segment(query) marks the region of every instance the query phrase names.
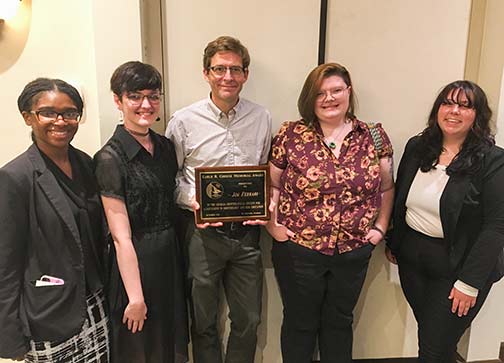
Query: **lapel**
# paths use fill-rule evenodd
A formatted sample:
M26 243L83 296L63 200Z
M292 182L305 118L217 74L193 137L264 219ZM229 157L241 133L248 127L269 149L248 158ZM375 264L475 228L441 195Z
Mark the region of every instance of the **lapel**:
M418 159L413 156L413 152L405 160L401 160L401 167L400 174L398 174L398 179L397 192L396 196L397 200L395 204L399 206L404 206L404 214L406 210L406 200L413 181L419 168L419 163Z
M59 186L55 177L47 168L38 148L33 144L28 150L28 158L32 163L37 174L36 182L47 197L52 205L55 211L61 218L64 223L68 228L77 242L80 240L78 228L69 205L64 196L60 186Z
M464 199L471 184L471 178L467 176L452 177L449 178L449 179L440 199L440 216L445 237L445 238L450 244L452 243L456 225L461 211Z

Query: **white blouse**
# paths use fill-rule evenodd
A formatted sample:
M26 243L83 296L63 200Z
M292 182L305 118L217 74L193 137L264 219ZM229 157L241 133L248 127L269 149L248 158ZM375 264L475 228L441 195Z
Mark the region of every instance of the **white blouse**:
M444 236L440 216L440 199L444 189L450 177L446 173L446 166L438 165L436 167L427 172L423 172L419 169L412 183L406 202L407 211L406 212L406 222L412 229L429 236L436 238L443 238Z
M410 188L406 203L406 222L410 228L426 235L436 238L444 238L444 234L440 217L440 198L450 177L446 174L446 166L438 165L434 168L427 172L422 172L419 168ZM479 290L458 279L453 286L466 295L476 297Z

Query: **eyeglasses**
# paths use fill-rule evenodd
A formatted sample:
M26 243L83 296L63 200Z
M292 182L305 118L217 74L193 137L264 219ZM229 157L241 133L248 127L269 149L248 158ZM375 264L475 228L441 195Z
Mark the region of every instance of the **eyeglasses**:
M53 110L49 109L43 109L45 110L31 111L29 113L35 114L39 122L46 123L50 123L55 122L60 115L63 120L69 123L78 123L81 118L81 114L76 110L68 110L61 112L57 112Z
M457 105L460 110L471 110L475 108L469 103L466 104L462 103L458 103L452 100L446 100L442 102L442 105L446 107L455 108Z
M139 93L130 93L126 95L126 97L130 104L134 106L140 106L143 102L146 97L147 99L151 105L157 105L161 102L162 96L162 94L158 93L150 94L146 95Z
M330 95L331 97L332 98L337 98L341 96L342 96L343 92L349 88L348 86L344 88L336 88L326 91L322 91L316 94L316 100L320 102L325 101Z
M220 77L224 77L229 69L231 76L243 76L245 72L245 68L238 66L228 66L230 67L218 65L216 66L212 66L207 69L209 69L213 72L215 76Z

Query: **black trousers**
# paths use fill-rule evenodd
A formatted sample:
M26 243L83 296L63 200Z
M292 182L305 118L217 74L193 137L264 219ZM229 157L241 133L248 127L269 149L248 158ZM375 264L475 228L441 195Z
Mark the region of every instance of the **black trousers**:
M452 300L447 299L457 278L450 266L447 243L442 239L433 238L410 229L404 237L397 257L398 261L401 285L406 298L413 311L418 324L419 362L424 363L453 363L458 342L481 308L493 283L489 280L484 288L480 290L474 307L470 309L468 315L461 317L451 312Z
M344 363L352 361L353 324L353 310L358 299L366 275L368 264L373 248L369 245L340 255L336 252L334 256L328 256L289 241L287 242L273 242L272 259L283 303L283 321L281 331L281 346L283 361L287 363L311 363L316 343L318 337L321 363L333 362Z

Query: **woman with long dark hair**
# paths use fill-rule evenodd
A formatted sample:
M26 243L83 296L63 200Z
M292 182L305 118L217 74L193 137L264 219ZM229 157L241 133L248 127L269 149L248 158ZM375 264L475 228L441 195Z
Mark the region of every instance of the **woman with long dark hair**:
M388 241L387 258L394 263L398 263L401 285L418 323L419 362L453 362L458 341L480 310L494 282L498 281L504 274L504 194L501 189L504 182L504 150L495 146L490 124L492 114L484 91L477 85L469 81L455 81L444 87L435 100L425 130L408 141L398 169L393 217L393 230Z

